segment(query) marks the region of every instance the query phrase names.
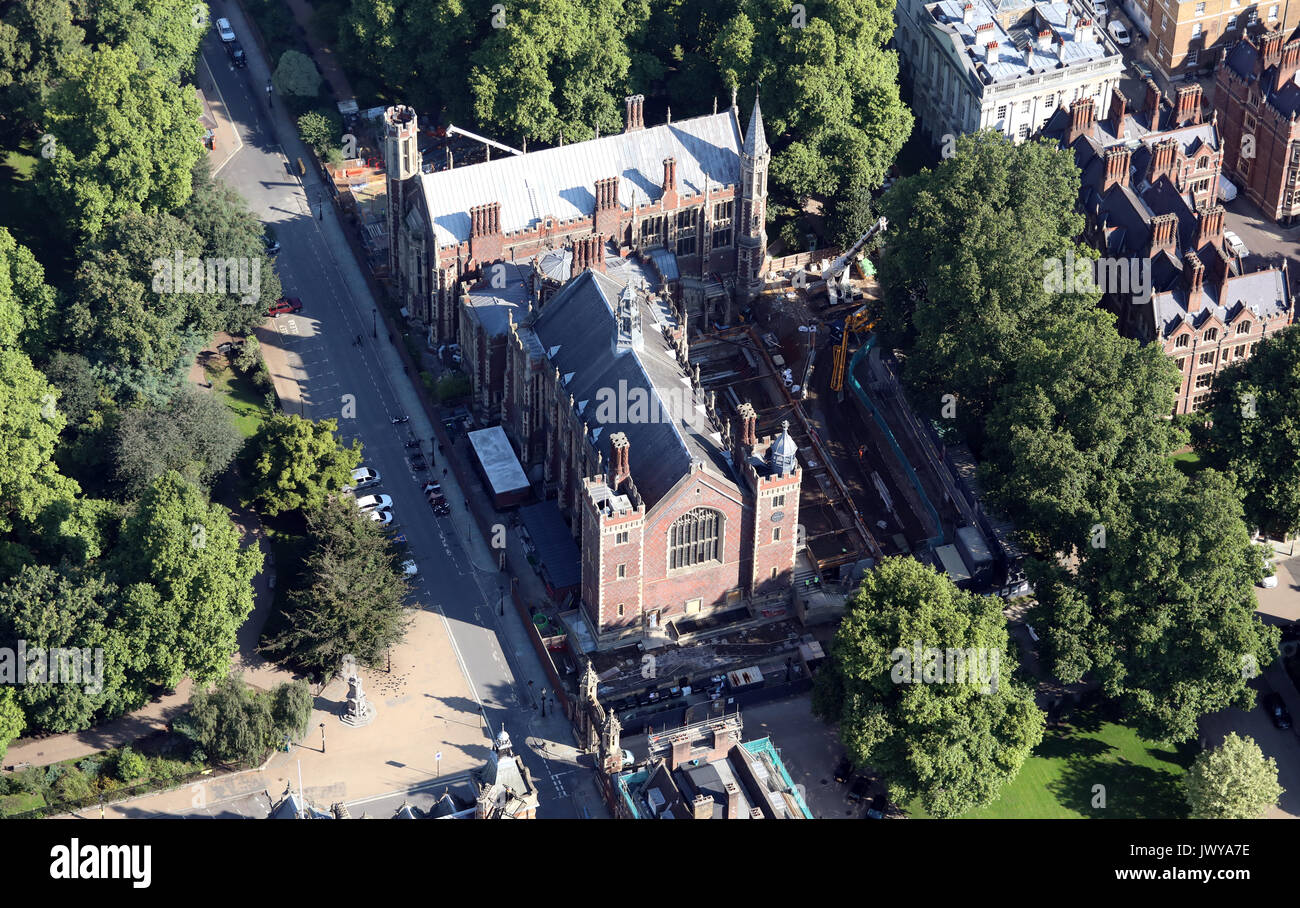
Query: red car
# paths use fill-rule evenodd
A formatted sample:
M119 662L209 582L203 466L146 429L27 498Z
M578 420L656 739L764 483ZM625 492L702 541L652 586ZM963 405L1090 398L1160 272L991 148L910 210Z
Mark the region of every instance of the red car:
M303 307L301 300L297 298L281 298L269 309L268 316L278 316L282 314L292 314L301 311Z

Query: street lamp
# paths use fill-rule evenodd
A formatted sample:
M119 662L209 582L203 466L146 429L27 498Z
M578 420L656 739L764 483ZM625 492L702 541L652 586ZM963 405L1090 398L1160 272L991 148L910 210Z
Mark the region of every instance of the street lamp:
M500 597L499 604L499 615L504 617L504 587L500 587L499 590Z
M545 688L541 688L541 716L544 717L546 716L546 705L547 693Z
M372 312L372 338L377 339L377 307Z
M320 726L322 738L322 746L321 750L323 755L325 752L325 724L322 722Z

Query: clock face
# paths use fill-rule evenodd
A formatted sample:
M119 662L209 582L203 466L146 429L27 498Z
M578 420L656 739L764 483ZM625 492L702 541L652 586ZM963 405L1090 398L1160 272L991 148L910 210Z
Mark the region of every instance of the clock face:
M778 522L782 520L785 516L783 511L775 511L771 516L771 520L774 522Z

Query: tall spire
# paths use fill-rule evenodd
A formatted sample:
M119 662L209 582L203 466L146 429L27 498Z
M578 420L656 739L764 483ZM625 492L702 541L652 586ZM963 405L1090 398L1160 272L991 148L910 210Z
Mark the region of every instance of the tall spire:
M766 141L758 95L756 90L755 100L744 140L743 151L752 158L756 158L767 152L768 146Z

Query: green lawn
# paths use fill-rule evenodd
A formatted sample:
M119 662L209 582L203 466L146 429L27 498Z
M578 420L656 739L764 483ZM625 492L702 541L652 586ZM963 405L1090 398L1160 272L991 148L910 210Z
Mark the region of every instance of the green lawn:
M1199 471L1204 465L1202 462L1200 454L1193 450L1189 450L1176 454L1172 455L1171 459L1176 467L1181 471L1189 476Z
M1140 739L1132 728L1102 719L1096 708L1074 714L1069 725L1046 733L1042 743L993 805L961 815L963 819L1082 818L1185 818L1185 806L1180 781L1195 755L1195 745L1157 746ZM1093 807L1095 785L1104 785L1106 807ZM927 815L916 800L907 808L908 815L924 819Z
M231 412L234 423L244 438L252 437L269 414L265 404L265 393L259 393L248 378L238 374L220 358L214 358L205 369L208 380L212 382L212 392L220 397Z

